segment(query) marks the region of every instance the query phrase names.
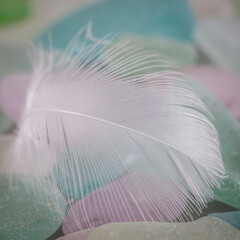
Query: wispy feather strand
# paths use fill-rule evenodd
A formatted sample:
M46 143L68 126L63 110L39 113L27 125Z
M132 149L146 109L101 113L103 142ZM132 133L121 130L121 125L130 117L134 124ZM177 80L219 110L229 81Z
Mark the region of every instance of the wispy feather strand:
M113 47L109 47L109 35L88 45L88 37L79 45L79 39L87 28L83 28L76 36L64 52L45 51L41 48L35 48L33 56L33 76L17 138L14 145L15 167L20 165L25 166L26 171L36 176L44 175L50 182L56 182L70 206L74 199L88 197L91 192L97 191L93 198L96 205L99 225L105 223L104 217L113 222L122 220L129 221L136 220L135 212L130 208L128 200L129 196L142 216L142 220L151 221L182 221L186 218L191 218L192 211L199 212L213 197L212 187L220 187L221 179L224 175L224 169L219 148L218 136L213 124L211 114L180 73L164 70L156 72L160 67L166 67L168 63L158 60L159 56L153 52L142 51L136 46L129 47L128 41L119 43ZM72 211L69 218L81 229L93 227L90 200L88 199L81 206L81 213ZM104 190L113 180L116 187L110 196ZM151 74L140 74L144 67L153 70ZM112 202L116 205L115 210L107 206ZM119 182L117 180L122 174L125 179ZM182 215L181 209L184 204L185 210ZM140 200L144 195L145 201ZM83 225L83 215L85 220Z

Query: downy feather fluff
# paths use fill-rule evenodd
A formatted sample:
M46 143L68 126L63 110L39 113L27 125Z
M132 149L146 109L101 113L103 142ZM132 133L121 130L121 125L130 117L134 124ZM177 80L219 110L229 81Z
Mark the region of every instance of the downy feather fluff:
M143 220L162 220L173 221L191 218L192 211L199 212L213 197L212 187L220 187L221 179L224 175L224 169L219 148L218 134L212 122L213 118L206 107L185 80L183 74L172 71L155 71L161 67L165 67L167 63L160 62L157 54L140 50L137 46L129 47L129 42L121 42L113 48L109 47L109 36L99 40L90 39L93 43L89 44L90 29L86 27L79 32L64 52L35 48L32 56L33 75L22 119L14 146L14 168L23 165L27 173L56 182L66 198L69 207L74 200L88 195L124 175L125 179L110 196L100 191L97 197L101 198L101 206L98 206L100 214L108 214L112 222L118 221L108 208L109 198L116 203L119 216L123 211L127 212L126 221L134 221L135 212L130 209L125 195L126 190L142 216ZM71 217L82 230L78 213L71 212ZM91 212L87 213L83 203L82 212L86 220L91 218ZM144 68L151 68L152 74L139 74ZM180 210L186 199L187 198L184 214L180 215ZM87 32L86 38L80 43L80 36ZM168 187L168 181L174 185L174 191ZM93 227L89 219L87 228ZM38 188L42 186L40 179ZM144 201L138 198L144 196ZM50 166L46 172L46 165ZM155 189L149 193L148 189Z

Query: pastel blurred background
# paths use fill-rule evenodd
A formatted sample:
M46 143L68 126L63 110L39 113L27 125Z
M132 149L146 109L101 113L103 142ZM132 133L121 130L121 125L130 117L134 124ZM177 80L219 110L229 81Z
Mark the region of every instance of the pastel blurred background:
M9 134L13 131L16 125L20 120L27 89L31 76L31 64L28 59L28 51L30 47L30 42L41 42L46 49L49 45L49 36L51 36L53 48L64 49L77 31L91 21L92 25L92 30L94 37L99 38L109 33L118 34L116 40L111 44L116 44L119 39L130 39L132 43L141 45L144 49L154 51L161 54L169 61L173 63L177 70L186 73L188 79L194 79L194 86L203 101L208 107L216 119L215 125L219 133L223 158L228 176L224 181L224 185L221 191L216 190L215 199L203 212L201 217L213 213L231 212L240 209L240 73L240 0L234 0L90 0L0 0L0 151L0 158L2 157L1 152L7 146ZM43 235L35 239L55 239L71 232L67 230L63 233L61 223L54 225L53 229L49 229L49 238ZM238 214L235 227L240 228L240 220ZM0 183L0 192L5 191ZM0 225L4 222L0 215ZM234 213L228 219L234 219ZM200 218L196 214L195 219ZM40 231L44 231L44 226ZM70 237L65 239L75 239Z

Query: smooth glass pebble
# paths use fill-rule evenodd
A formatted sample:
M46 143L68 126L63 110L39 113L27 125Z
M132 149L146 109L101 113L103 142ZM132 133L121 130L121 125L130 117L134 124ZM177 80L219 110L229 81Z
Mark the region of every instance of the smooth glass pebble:
M226 222L227 222L233 226L240 230L240 211L234 211L230 212L226 212L216 213L209 214L209 216L216 217L225 221Z
M101 38L110 33L120 35L129 33L133 34L163 36L179 40L191 42L193 41L192 37L194 24L194 18L187 0L147 0L138 0L137 5L135 0L107 0L77 11L53 25L40 36L40 40L43 41L43 46L49 46L49 32L51 32L52 41L54 47L64 49L72 39L74 35L78 32L80 28L86 25L91 21L92 23L92 30L94 37Z
M199 23L196 29L196 41L202 51L208 56L210 60L216 64L224 69L238 73L240 72L240 53L239 55L240 49L240 20L234 19L212 19Z
M58 229L62 222L65 211L65 200L55 185L46 183L43 179L41 185L37 185L33 188L35 181L33 178L27 178L20 175L12 175L12 179L7 175L0 174L0 208L1 212L0 217L0 239L8 240L18 240L22 239L27 240L41 240L45 239L55 232Z
M200 219L193 222L183 223L121 223L107 224L95 229L89 236L88 240L131 240L135 239L140 240L167 240L178 240L182 239L187 240L231 240L235 240L240 239L240 231L235 228L229 224L217 218L213 217L204 217Z

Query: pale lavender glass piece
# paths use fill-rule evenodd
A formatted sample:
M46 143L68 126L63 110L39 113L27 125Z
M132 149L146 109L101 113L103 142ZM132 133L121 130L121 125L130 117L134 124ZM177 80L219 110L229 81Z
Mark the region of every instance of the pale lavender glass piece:
M26 72L27 73L19 73L11 75L4 77L0 85L0 106L3 111L16 123L18 123L19 122L22 115L26 97L28 88L31 78L31 74Z
M222 102L239 121L240 119L240 75L231 73L227 71L214 67L210 65L200 65L181 70L191 76L192 76L202 83L206 87Z
M62 227L64 234L68 234L79 231L91 228L94 228L107 223L116 222L149 221L160 221L165 222L176 221L178 217L182 214L186 206L187 202L186 192L177 182L164 179L163 177L160 182L160 177L153 172L141 172L141 179L137 179L136 178L137 174L128 173L117 180L97 190L76 202L71 206L65 217ZM154 202L149 200L149 197L155 198ZM144 188L144 192L140 190ZM165 199L169 197L169 201ZM146 181L143 180L145 177Z

